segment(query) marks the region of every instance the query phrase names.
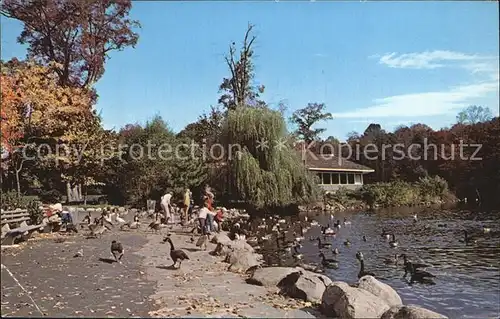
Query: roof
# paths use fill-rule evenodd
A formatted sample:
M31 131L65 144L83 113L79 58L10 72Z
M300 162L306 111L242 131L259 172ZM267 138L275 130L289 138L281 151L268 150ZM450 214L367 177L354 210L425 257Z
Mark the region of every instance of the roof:
M329 154L320 154L309 152L305 152L301 156L304 163L310 170L340 171L357 171L367 173L374 172L374 170L366 166L350 161L346 159Z

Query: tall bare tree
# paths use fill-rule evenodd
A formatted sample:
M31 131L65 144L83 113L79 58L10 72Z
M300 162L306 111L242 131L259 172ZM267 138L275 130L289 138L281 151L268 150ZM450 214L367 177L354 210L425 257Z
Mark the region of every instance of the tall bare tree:
M242 106L263 106L266 104L258 98L264 91L264 85L254 86L252 82L254 78L253 50L252 46L257 37L251 35L254 26L249 24L244 38L242 47L239 53L239 58L235 42L232 42L229 48L229 53L225 58L226 63L231 73L230 78L224 78L222 83L219 87L219 92L224 92L218 101L228 110L233 110L237 107Z

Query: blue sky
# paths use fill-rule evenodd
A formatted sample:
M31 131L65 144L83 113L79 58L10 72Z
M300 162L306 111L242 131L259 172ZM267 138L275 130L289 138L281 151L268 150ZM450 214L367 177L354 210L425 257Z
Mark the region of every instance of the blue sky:
M130 15L142 24L137 48L112 53L103 77L96 85L100 98L97 107L102 113L106 128L118 128L128 123L144 122L156 114L161 115L176 132L195 120L201 113L217 103L219 83L229 73L223 59L231 41L241 42L248 22L255 24L256 82L267 86L263 98L273 107L283 100L288 106L288 114L312 102L324 102L335 119L318 126L327 128L326 136L333 135L343 140L349 131L362 131L372 122L380 123L385 129L391 130L398 125L422 122L436 129L453 124L457 111L470 104L486 105L497 115L499 107L498 85L499 19L498 2L295 2L289 1L271 2L143 2L135 1ZM23 26L18 22L2 17L2 60L25 56L25 48L15 42Z

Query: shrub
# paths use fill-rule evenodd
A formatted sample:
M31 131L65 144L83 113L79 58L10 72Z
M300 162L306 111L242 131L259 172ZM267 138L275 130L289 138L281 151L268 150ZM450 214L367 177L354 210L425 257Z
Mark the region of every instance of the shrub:
M50 190L41 192L39 196L41 201L45 203L56 203L60 202L62 198L62 194L58 191L54 189Z

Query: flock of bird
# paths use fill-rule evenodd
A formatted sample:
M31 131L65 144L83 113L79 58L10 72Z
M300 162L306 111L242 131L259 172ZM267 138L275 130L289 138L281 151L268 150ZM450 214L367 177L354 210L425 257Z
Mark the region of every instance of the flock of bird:
M339 260L325 256L330 251L334 256L339 256L339 248L332 248L332 239L336 237L343 227L349 227L353 223L346 219L342 222L331 215L332 228L329 223L326 227L315 221L308 222L307 216L303 222L289 223L277 216L263 218L255 224L238 221L236 229L236 236L245 236L252 232L256 233L263 232L262 236L253 236L247 239L248 243L257 248L268 243L272 243L274 235L279 260L291 257L295 260L295 264L307 270L324 273L324 269L339 269ZM408 282L412 284L416 282L427 284L434 284L433 280L436 276L425 269L430 266L424 263L412 262L407 254L403 253L394 255L384 260L385 264L398 267L401 259L405 279L410 275ZM309 237L309 241L317 243L320 259L318 264L308 264L303 262L303 255L299 249L303 247L304 233L314 227L319 227L322 235ZM390 248L396 248L400 245L395 234L383 229L380 235ZM358 251L355 256L360 265L358 278L368 275L377 276L365 268L365 259L363 253ZM467 244L477 243L477 237L473 237L464 229L464 238L457 241ZM344 247L351 247L351 241L346 238L343 242ZM483 233L491 232L490 228L483 227ZM268 253L268 264L273 266L270 255ZM413 222L418 223L418 217L414 214ZM361 240L366 243L367 239L364 234ZM446 225L438 225L438 227L446 227Z

